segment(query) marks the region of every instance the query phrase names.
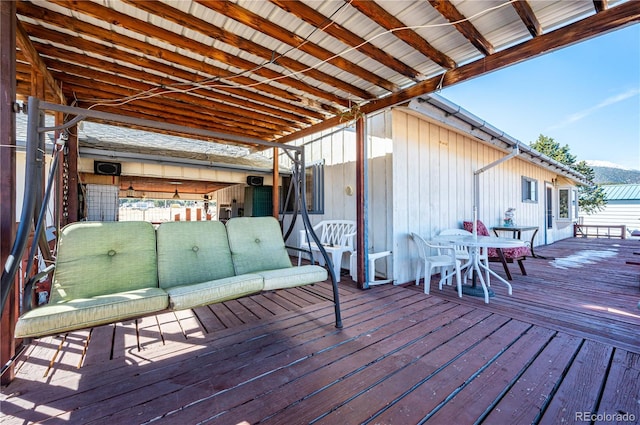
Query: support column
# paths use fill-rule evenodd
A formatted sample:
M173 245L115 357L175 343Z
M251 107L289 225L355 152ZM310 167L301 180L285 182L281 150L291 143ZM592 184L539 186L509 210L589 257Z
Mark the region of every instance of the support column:
M14 1L0 1L0 261L3 267L10 254L15 237L16 215L16 162L15 149L16 141L14 105L16 97L16 6ZM18 292L14 288L10 293L3 312L0 325L0 365L5 365L14 354L16 350L14 336L15 321L18 310ZM8 384L14 377L13 366L2 377L1 384Z
M79 221L79 212L78 171L78 141L77 137L78 131L77 126L74 126L69 129L69 134L65 151L63 170L63 212L62 225Z
M366 141L365 136L366 125L365 116L361 115L356 121L356 214L357 236L356 246L357 254L357 285L359 289L368 289L367 278L368 274L366 256L368 252L367 209L366 167Z
M273 150L273 173L272 196L272 216L279 220L279 193L278 189L279 173L279 149L274 147Z

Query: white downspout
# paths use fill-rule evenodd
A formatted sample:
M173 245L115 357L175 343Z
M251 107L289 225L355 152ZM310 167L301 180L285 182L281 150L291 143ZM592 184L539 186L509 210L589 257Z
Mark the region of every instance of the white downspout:
M479 194L479 175L487 170L496 166L520 154L519 145L520 144L516 144L512 152L504 157L497 160L475 171L474 170L473 190L474 194L473 215L473 234L476 239L477 237L477 222L478 216Z

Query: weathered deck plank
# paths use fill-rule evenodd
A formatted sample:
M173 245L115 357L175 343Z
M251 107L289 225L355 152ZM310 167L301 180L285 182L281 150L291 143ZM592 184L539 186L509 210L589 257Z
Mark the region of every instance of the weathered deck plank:
M575 422L577 412L634 415L632 422L640 420L640 313L636 306L640 296L640 268L625 263L640 246L636 241L570 240L537 249L537 254L565 258L579 251L615 251L615 255L567 271L553 266L548 259L527 259L528 277L514 272L512 297L498 281L492 287L496 294L487 306L480 297L458 297L451 287L424 296L422 287L382 285L360 292L346 275L339 284L345 328L335 330L331 287L328 283L254 295L212 308L206 307L93 328L82 368L77 368L89 330L35 341L18 364L16 381L2 389L0 422L8 425L57 420L71 423L154 424L195 423L378 423L542 423ZM43 376L60 345L53 370Z

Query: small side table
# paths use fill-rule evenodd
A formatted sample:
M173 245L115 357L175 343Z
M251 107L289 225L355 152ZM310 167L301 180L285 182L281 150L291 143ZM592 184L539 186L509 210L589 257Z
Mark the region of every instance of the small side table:
M512 232L512 238L522 240L522 231L533 231L529 245L531 251L532 257L537 258L545 258L535 254L534 249L534 241L537 234L540 228L536 226L496 226L491 228L496 236L499 236L498 232L501 231Z
M393 278L387 279L375 279L375 260L386 257L392 255L392 251L381 251L383 252L372 253L368 253L367 257L368 265L368 269L367 286L371 286L376 285L389 283L393 281ZM352 280L357 281L357 251L354 251L350 257L350 273Z

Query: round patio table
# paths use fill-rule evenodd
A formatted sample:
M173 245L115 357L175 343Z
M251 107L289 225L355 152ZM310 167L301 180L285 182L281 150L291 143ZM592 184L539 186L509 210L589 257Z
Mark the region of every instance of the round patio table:
M480 261L480 253L481 249L494 248L512 248L526 246L522 240L509 238L500 237L465 235L443 235L434 237L433 240L439 243L449 243L468 247L469 251L469 261L462 267L468 269L465 273L465 282L469 274L473 272L472 285L463 285L462 290L464 294L475 296L484 296L485 303L489 303L489 297L494 293L488 288L490 285L490 281L485 282L482 272L484 270L495 277L507 286L509 295L513 294L511 284L493 271L486 265ZM480 280L481 288L477 287L476 280Z

